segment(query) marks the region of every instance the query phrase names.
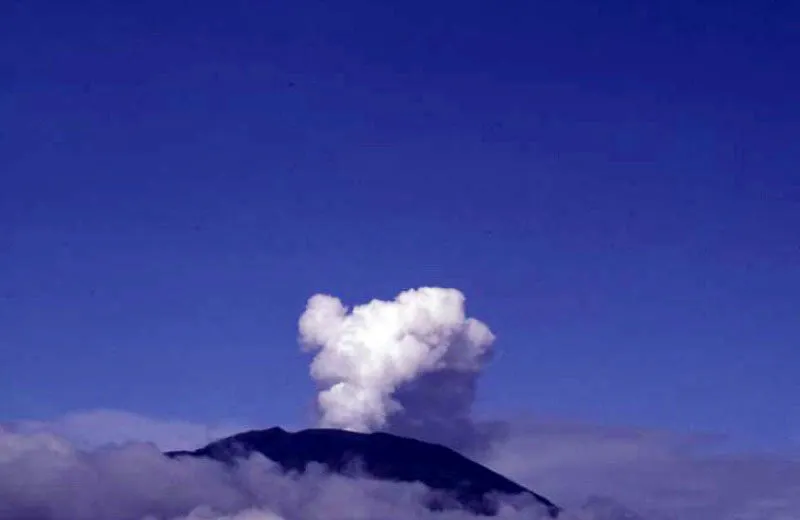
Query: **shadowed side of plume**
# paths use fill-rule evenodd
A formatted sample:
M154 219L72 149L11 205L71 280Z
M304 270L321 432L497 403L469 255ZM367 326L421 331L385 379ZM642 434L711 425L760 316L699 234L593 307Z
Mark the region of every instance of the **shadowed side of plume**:
M177 451L165 453L170 457L203 457L230 463L254 453L259 453L281 466L283 470L303 472L309 463L318 463L337 473L346 473L352 469L354 464L367 474L381 480L404 482L420 482L432 489L453 497L459 505L479 514L491 515L496 513L498 507L491 496L506 495L530 500L542 507L555 519L561 510L547 499L446 447L385 433L366 434L334 429L310 429L292 433L279 428L246 432L214 442L195 451ZM434 501L429 506L436 509L447 508L446 501Z

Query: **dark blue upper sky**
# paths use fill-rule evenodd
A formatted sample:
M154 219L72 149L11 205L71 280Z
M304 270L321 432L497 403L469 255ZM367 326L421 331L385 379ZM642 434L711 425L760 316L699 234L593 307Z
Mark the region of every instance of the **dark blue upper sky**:
M453 286L466 292L470 313L488 323L497 334L500 353L482 382L480 411L496 415L520 411L592 421L731 433L743 442L772 446L800 433L800 30L800 3L787 1L494 1L438 2L369 0L60 2L14 0L0 5L0 418L48 417L68 410L107 407L204 421L233 417L261 424L307 422L313 389L296 342L296 322L310 294L329 291L352 305L421 285Z

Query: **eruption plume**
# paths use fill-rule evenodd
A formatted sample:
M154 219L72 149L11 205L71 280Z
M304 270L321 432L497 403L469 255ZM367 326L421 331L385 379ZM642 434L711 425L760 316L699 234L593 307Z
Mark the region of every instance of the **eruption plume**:
M321 426L365 432L384 430L452 445L470 442L476 431L469 414L475 397L477 379L490 357L494 335L483 322L465 316L465 295L454 289L423 287L402 292L392 301L375 300L348 310L339 299L329 295L318 294L310 298L299 323L300 341L305 351L317 351L311 365L311 375L320 387L318 402Z

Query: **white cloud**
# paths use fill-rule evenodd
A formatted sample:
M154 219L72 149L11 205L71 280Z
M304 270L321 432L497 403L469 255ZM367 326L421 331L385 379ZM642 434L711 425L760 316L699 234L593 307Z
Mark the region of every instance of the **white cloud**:
M714 454L719 441L710 438L674 435L662 432L572 424L519 422L514 424L509 436L485 456L485 463L494 469L565 506L576 507L592 495L610 496L648 518L671 518L683 520L781 520L785 518L800 519L800 461L787 458L769 457L752 454Z
M193 459L172 460L165 457L151 444L130 444L82 452L63 440L47 434L27 435L3 431L0 435L0 520L114 520L224 518L241 520L270 519L309 519L439 519L465 520L474 516L465 512L433 513L424 506L424 498L430 492L420 484L396 483L328 474L320 466L314 466L301 475L284 475L271 461L256 455L233 468L212 461ZM536 518L539 513L533 510L518 511L505 509L500 518Z
M153 443L163 450L195 449L219 438L239 432L246 428L243 424L228 422L212 425L205 425L181 420L159 419L125 411L105 409L96 409L69 413L56 419L48 421L23 420L7 424L5 428L22 433L50 433L64 438L80 448L94 448L110 443L147 442Z
M271 462L256 457L231 474L209 461L170 461L161 456L155 445L137 443L82 452L66 439L53 434L64 421L58 420L53 427L39 422L38 432L22 434L15 428L0 429L0 520L50 519L55 520L140 519L147 514L156 513L158 519L198 519L321 518L396 518L401 512L405 518L441 518L420 506L424 487L328 476L318 469L303 477L282 477ZM752 455L712 455L716 439L674 435L662 432L551 422L519 421L509 423L506 437L496 437L492 449L483 456L481 462L575 512L580 520L618 520L579 508L590 496L607 496L641 514L645 520L797 520L800 516L800 461ZM99 433L74 428L73 436L103 443ZM163 425L150 431L171 441L186 438L184 433L164 435ZM122 412L99 415L103 417L126 416ZM95 422L70 422L92 428ZM189 432L202 432L206 429L198 425ZM114 434L116 426L102 430Z

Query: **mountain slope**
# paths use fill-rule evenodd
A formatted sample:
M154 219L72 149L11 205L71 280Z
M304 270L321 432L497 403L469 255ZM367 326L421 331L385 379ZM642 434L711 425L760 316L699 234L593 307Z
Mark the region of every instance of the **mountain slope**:
M435 490L446 492L454 497L460 505L480 514L495 514L496 507L489 498L493 493L526 497L545 508L551 517L556 518L561 510L547 499L446 447L384 433L366 434L334 429L311 429L290 433L278 427L265 430L254 430L216 441L195 451L167 452L168 457L204 457L235 464L236 459L254 453L259 453L277 463L286 471L304 471L307 465L312 462L325 465L333 472L346 473L355 461L368 474L377 479L404 482L420 482ZM433 508L446 507L437 502L429 505Z

